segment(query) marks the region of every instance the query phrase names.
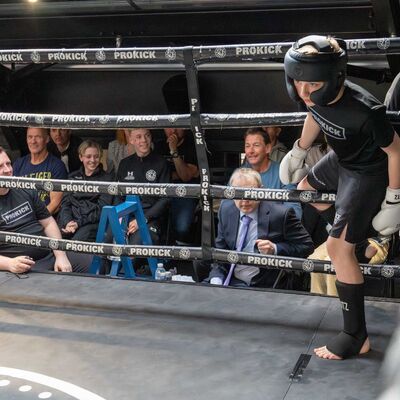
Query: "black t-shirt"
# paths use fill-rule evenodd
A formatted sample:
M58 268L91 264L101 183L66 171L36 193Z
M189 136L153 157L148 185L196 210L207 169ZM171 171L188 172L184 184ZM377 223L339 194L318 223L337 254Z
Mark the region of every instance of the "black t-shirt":
M38 196L35 192L23 189L12 189L5 195L0 195L0 230L8 232L28 234L38 236L46 236L42 226L38 221L51 217L43 202L39 200ZM43 258L49 253L49 250L32 247L19 246L12 243L0 243L0 252L1 256L14 257L21 255L27 255L36 260Z
M371 174L383 173L387 168L387 154L380 148L389 146L393 139L394 131L386 115L386 108L374 97L361 87L346 80L343 96L336 103L326 106L320 106L316 105L308 108L317 123L325 134L328 142L338 157L340 165L350 170Z
M177 147L177 151L181 159L188 164L198 166L194 140L192 133L187 131L185 134L183 142ZM162 155L168 162L171 172L176 172L175 164L174 164L172 156L170 154L170 150L167 142L165 137L159 141L155 142L155 147L154 151L158 154ZM187 183L195 183L199 182L199 178L194 178ZM174 183L180 183L183 181L179 179L174 179Z
M167 161L160 155L153 151L145 157L140 157L136 154L134 154L121 160L117 174L117 180L121 182L136 183L170 183L170 174ZM163 216L166 210L169 200L168 198L149 196L145 195L140 197L144 214L148 220L156 219Z

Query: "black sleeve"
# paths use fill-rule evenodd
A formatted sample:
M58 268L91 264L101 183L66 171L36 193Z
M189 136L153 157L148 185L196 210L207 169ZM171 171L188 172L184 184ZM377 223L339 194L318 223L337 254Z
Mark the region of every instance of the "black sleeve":
M60 228L64 228L68 222L70 222L72 219L71 198L70 200L71 193L64 193L62 199L61 206L58 217L57 221Z
M160 218L166 211L170 200L171 199L167 198L159 197L151 207L144 210L145 217L149 220ZM160 170L159 179L158 183L170 183L170 172L168 164L166 160L162 159L160 166Z
M218 211L218 231L217 236L215 240L215 247L217 248L224 249L228 249L227 243L226 243L224 235L224 227L225 221L223 220L223 216L222 209L224 208L224 204L222 203Z
M386 115L386 108L384 105L380 105L373 108L371 112L371 115L365 125L365 129L371 130L374 139L376 143L379 147L384 148L388 146L392 143L394 135L394 130L388 119Z

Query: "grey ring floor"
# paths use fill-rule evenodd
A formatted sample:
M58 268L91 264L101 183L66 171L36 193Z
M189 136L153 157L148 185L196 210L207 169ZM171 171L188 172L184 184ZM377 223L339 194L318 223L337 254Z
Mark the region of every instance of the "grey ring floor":
M326 361L312 357L301 379L296 382L289 381L289 375L301 354L312 354L312 348L323 343L336 333L341 325L341 312L338 300L326 297L268 291L256 291L183 284L119 280L51 274L30 274L27 279L20 279L8 273L0 273L0 367L20 369L47 375L71 383L94 393L107 400L169 399L214 399L221 400L244 399L293 400L376 399L380 391L380 367L392 333L395 329L400 303L368 300L366 306L368 327L373 349L370 353L359 358L342 361ZM32 390L22 394L17 388L27 384L20 379L11 379L0 374L0 399L12 400L27 399L38 399L38 394L47 390L44 386L31 384ZM53 389L51 399L76 399ZM10 385L1 386L1 381L10 380Z

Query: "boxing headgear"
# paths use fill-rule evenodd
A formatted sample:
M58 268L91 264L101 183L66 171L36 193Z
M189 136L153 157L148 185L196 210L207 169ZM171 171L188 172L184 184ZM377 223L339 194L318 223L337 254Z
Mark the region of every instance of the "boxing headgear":
M346 44L344 40L336 39L340 47L340 51L336 53L326 36L311 35L303 38L294 43L285 56L284 61L284 65L287 89L290 97L295 101L301 100L294 85L294 80L312 82L324 81L324 85L318 90L311 93L310 98L313 103L323 106L328 104L336 98L345 80L347 60ZM314 54L308 54L300 52L299 49L306 45L311 45L319 52Z

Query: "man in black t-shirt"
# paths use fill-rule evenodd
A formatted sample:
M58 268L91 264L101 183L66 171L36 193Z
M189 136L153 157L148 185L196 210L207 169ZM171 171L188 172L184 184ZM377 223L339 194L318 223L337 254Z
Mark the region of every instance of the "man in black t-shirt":
M194 141L192 134L180 128L164 128L166 139L155 143L155 152L164 156L167 160L171 170L173 183L181 183L194 184L199 183L199 172ZM198 201L197 199L187 198L172 198L170 205L170 212L172 228L174 233L174 237L180 245L191 241L190 232L194 214Z
M355 244L364 240L372 233L371 224L382 235L389 235L400 229L400 140L387 119L384 106L364 89L345 80L347 57L345 41L316 35L305 37L294 44L285 57L285 70L288 93L293 100L303 102L308 110L301 137L281 162L280 177L284 183L299 183L298 190L337 191L335 204L313 204L332 226L327 243L327 250L336 271L337 279L336 285L343 311L344 329L325 346L313 350L318 357L329 359L341 359L368 352L370 347L365 321L364 306L363 277L355 255ZM309 171L304 161L308 151L321 130L325 134L332 150Z
M142 183L166 183L170 182L170 174L167 162L163 157L156 153L151 149L152 137L151 133L148 129L142 128L131 129L131 138L134 145L136 153L121 160L117 174L117 180L121 182ZM150 196L140 196L141 203L153 243L153 244L160 244L162 227L167 214L169 199L167 198ZM127 232L130 244L142 244L142 242L136 219L132 219L129 223Z
M18 189L0 188L0 231L27 234L35 236L46 236L58 239L62 237L56 222L38 196L36 192L30 190ZM14 273L24 273L32 270L52 270L62 272L71 272L74 265L74 272L86 272L91 261L91 256L87 255L68 252L68 257L64 251L56 250L52 251L38 247L25 247L14 244L11 237L9 243L0 243L0 270L7 270ZM13 170L10 159L4 150L0 146L0 176L12 176ZM30 244L39 244L40 240L32 237Z

